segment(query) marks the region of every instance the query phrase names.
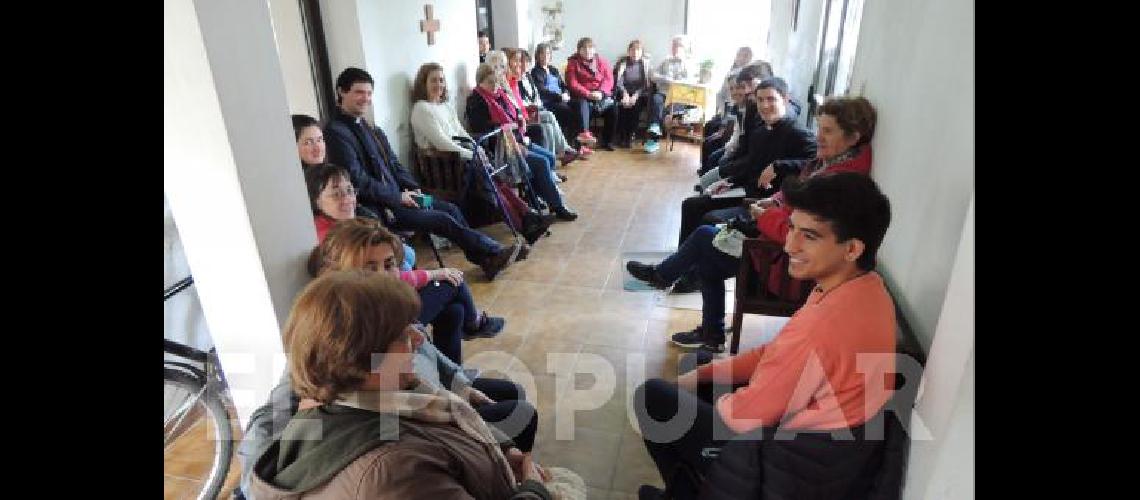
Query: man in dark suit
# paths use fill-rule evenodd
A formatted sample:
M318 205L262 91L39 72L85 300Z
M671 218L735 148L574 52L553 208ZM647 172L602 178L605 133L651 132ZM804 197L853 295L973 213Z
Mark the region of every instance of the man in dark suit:
M762 81L757 85L753 94L752 104L758 120L741 140L747 142L742 144L737 156L724 163L720 168L722 179L709 186L705 194L690 197L682 202L682 218L678 241L679 246L701 225L721 223L737 215L743 215L748 211L741 206L741 198L716 198L712 196L736 186L743 187L747 197L763 198L779 190L778 182L767 188L757 186L758 175L775 160L815 158L816 140L811 132L796 125L795 116L789 113L789 94L786 82L782 78L774 77ZM685 274L673 289L675 293L694 291L699 288L698 280L694 274Z
M371 104L374 80L362 69L349 67L337 77L338 109L324 130L329 162L343 166L348 170L360 204L382 214L390 213L387 223L392 229L424 231L442 236L456 243L464 252L468 260L481 266L488 279L492 279L518 255L521 246L517 243L511 247L505 247L493 239L472 229L456 206L443 200L434 199L430 207L421 207L422 194L416 181L406 168L401 165L382 130L367 123L363 115Z
M487 53L490 51L491 45L489 35L484 31L479 31L477 35L478 35L479 57L480 63L484 63L486 58Z

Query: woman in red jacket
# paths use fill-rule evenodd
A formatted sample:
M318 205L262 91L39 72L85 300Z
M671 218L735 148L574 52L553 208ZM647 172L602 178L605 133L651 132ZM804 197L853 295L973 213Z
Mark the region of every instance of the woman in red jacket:
M568 58L565 78L571 94L571 107L578 110L581 128L577 138L579 143L589 144L597 141L600 148L609 151L614 150L611 144L617 121L617 110L613 96L614 79L610 63L596 52L595 45L591 38L585 37L578 41L576 53ZM600 140L595 139L589 129L591 114L601 114L604 118L603 133Z
M836 97L828 100L818 109L817 158L810 160L784 160L773 162L761 174L757 184L761 187L770 184L778 176L795 176L802 181L814 176L842 172L854 172L869 176L872 160L870 141L874 133L877 115L873 106L863 97ZM752 211L762 235L783 245L788 231L788 219L792 209L786 204L782 191L771 197L758 201Z
M714 244L722 228L706 225L700 227L687 238L676 252L655 266L631 260L626 267L632 276L662 289L668 287L681 276L693 270L699 277L703 303L702 323L692 331L675 333L671 341L678 346L720 352L724 350L725 279L737 275L741 249L737 241L734 256L721 248L732 248L727 237ZM763 184L772 183L775 171L793 173L803 179L841 172L855 172L869 176L871 161L870 141L873 136L877 116L873 107L864 97L836 97L827 101L818 110L817 157L811 160L799 161L777 160L761 174L759 182ZM762 236L784 244L788 231L788 220L792 209L784 202L782 193L759 202L752 206L751 212ZM784 259L772 265L770 283L778 283L786 271ZM761 259L753 257L754 266Z

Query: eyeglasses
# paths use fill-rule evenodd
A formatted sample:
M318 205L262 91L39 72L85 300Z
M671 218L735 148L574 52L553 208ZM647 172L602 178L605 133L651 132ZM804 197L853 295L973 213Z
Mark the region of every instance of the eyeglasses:
M352 186L345 188L328 188L321 194L326 194L330 197L335 200L340 200L344 199L348 197L356 197L356 191Z

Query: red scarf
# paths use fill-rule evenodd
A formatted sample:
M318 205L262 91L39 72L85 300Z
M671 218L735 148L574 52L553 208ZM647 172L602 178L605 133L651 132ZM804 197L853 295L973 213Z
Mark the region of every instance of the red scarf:
M505 95L501 87L497 87L494 93L489 92L482 87L477 85L474 91L480 95L488 107L491 119L495 123L501 125L512 123L517 123L517 119L510 116L518 116L518 112L510 98ZM511 114L504 110L500 103L500 100L505 101Z

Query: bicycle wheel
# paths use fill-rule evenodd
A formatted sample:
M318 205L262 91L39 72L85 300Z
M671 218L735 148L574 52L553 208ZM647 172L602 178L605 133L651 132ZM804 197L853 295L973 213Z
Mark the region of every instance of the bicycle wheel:
M191 454L196 446L190 441L200 439L213 439L213 457L202 456L203 462L209 460L210 465L208 470L195 472L192 479L201 483L197 499L213 499L217 497L229 470L233 446L229 415L218 394L205 390L204 377L200 377L182 370L164 368L164 451L177 446Z

